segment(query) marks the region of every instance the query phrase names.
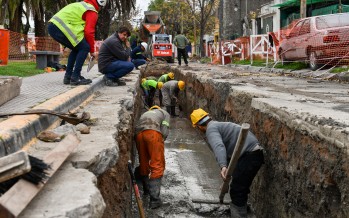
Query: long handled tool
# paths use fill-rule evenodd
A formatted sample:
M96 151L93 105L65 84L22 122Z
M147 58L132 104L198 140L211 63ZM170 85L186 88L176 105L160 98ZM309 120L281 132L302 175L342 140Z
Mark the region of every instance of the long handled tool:
M76 125L90 119L90 114L87 112L83 112L81 116L82 117L73 116L75 115L69 114L61 113L49 110L37 109L39 110L32 110L24 112L18 113L14 113L0 114L0 118L17 115L30 115L34 114L38 115L41 114L45 114L57 116L63 120L71 124Z
M35 184L25 179L21 179L13 185L9 190L0 197L0 218L9 218L18 217L36 195L37 195L47 182L46 180L38 184ZM53 177L53 175L63 163L76 148L80 141L75 134L70 133L51 151L44 157L43 161L50 164L50 168L47 172L47 178Z
M231 179L231 176L235 168L237 163L240 156L241 151L245 142L250 125L247 123L243 123L241 127L237 142L236 143L232 157L229 164L227 172L226 179L223 183L221 188L221 192L219 197L220 201L220 203L223 203L224 197L227 192L228 192L229 188L229 183Z
M135 192L135 196L138 207L138 208L140 215L141 218L145 218L145 212L144 214L143 204L140 195L138 187L132 168L132 163L130 159L128 162L128 168L131 178L133 186L134 192Z

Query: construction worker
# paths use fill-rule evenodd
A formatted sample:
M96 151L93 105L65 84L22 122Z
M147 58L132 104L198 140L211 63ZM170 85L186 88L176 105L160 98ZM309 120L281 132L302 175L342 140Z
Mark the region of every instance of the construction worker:
M163 176L165 168L164 146L164 142L168 136L169 130L170 115L166 111L155 105L151 107L148 111L142 114L135 128L136 140L136 144L139 156L139 173L141 177L143 185L143 189L145 193L149 190L150 200L149 205L151 209L159 208L162 204L160 196L161 180Z
M179 92L180 90L184 90L185 86L185 82L183 81L172 80L167 82L163 85L161 92L162 92L163 102L166 109L171 115L172 116L176 116L175 111L175 107L178 102L178 98Z
M98 62L98 67L100 72L104 74L105 86L119 86L126 85L125 81L121 80L121 76L122 77L129 73L134 69L134 65L131 61L130 56L131 52L130 43L127 38L130 36L130 30L126 27L120 27L118 31L109 37L103 42L101 47L99 51Z
M63 82L64 84L79 85L86 85L91 83L92 81L81 76L81 69L89 52L91 57L95 57L95 27L97 23L98 15L98 10L107 4L107 0L85 0L83 1L69 4L57 13L49 20L48 31L51 37L64 46L71 49L68 59L67 67Z
M159 90L163 87L163 83L162 82L158 82L155 80L147 79L143 78L141 84L141 86L144 92L145 100L146 103L148 107L150 107L152 106L154 102L154 98L156 90L156 89L160 89Z
M141 45L138 46L133 49L131 53L131 61L135 66L137 70L139 66L146 64L147 61L150 61L150 59L149 59L142 54L147 50L148 44L146 42L142 42Z
M177 31L177 34L173 41L174 45L177 47L178 61L178 65L181 66L181 56L183 56L184 61L186 65L187 66L188 66L188 62L187 57L188 57L186 49L186 47L189 43L189 40L183 35L182 35L180 31Z
M170 73L164 74L158 79L158 82L166 83L166 82L174 79L174 73L172 72L168 72ZM159 102L161 107L163 106L162 101L162 93L160 88L159 91Z
M231 202L230 207L231 213L231 217L247 217L247 202L251 184L253 180L264 161L263 150L254 134L250 132L248 132L245 143L236 167L232 175L233 178L230 184L230 192ZM221 171L222 180L231 179L226 177L228 166L237 142L241 126L231 122L223 122L213 121L207 112L200 108L190 113L191 121L194 127L198 127L200 131L204 132L218 163Z

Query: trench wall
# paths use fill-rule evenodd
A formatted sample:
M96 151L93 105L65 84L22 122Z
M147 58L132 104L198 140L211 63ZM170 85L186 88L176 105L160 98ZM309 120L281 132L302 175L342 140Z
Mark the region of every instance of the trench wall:
M185 72L173 69L178 79L186 82L185 92L180 94L180 102L187 115L199 107L207 110L214 119L220 121L232 121L240 124L246 122L251 125L251 130L257 137L265 149L265 163L254 180L249 198L258 217L349 217L348 191L349 177L349 165L347 149L348 139L342 144L337 142L336 135L324 137L312 123L294 124L297 118L292 116L286 109L275 108L262 101L268 97L239 90L236 85L221 80L217 81L200 76L200 72Z

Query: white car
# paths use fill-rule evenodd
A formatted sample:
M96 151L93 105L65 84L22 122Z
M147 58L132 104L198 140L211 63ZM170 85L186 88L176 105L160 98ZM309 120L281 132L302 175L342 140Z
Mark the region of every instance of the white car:
M285 35L282 40L279 47L279 57L283 62L290 61L304 61L309 63L311 69L314 70L318 69L321 65L330 65L343 64L347 57L349 59L349 13L341 13L337 14L325 15L305 18L298 20L288 34Z

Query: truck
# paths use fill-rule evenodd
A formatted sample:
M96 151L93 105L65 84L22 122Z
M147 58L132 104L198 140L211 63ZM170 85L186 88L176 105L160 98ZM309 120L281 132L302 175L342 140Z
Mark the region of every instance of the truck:
M161 18L161 11L144 11L144 18L141 23L140 30L140 39L143 41L148 43L148 48L146 52L148 54L153 58L163 59L170 63L174 63L174 49L172 43L172 35L165 34L165 26Z

